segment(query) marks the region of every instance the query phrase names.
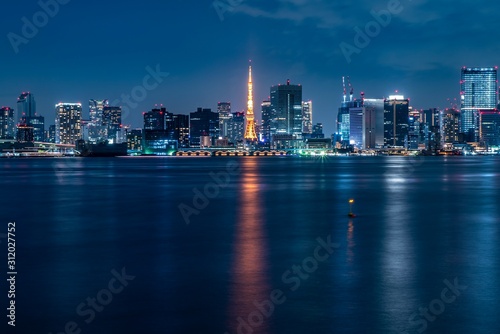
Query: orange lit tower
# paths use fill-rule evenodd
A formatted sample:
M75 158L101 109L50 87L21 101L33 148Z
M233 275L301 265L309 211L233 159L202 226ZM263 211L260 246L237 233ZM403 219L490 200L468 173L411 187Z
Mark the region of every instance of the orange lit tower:
M248 93L248 102L246 116L246 129L244 137L246 141L251 142L256 142L258 139L256 134L254 113L253 94L252 69L251 62L250 61L249 70Z

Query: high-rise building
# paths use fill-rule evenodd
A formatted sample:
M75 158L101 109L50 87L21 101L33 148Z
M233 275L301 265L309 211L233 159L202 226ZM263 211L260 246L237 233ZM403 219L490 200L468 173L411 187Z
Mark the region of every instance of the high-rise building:
M409 111L409 99L405 99L404 96L398 95L393 95L384 101L384 147L401 147L408 148Z
M230 121L231 117L231 103L229 102L219 102L217 107L217 111L219 115L219 121L220 137L227 138L228 136L228 122Z
M109 105L109 101L107 100L96 100L92 99L90 100L89 101L89 109L90 121L93 125L98 126L102 125L104 107L108 107Z
M291 85L288 79L286 85L278 85L272 86L270 94L271 100L272 112L275 116L276 130L272 135L291 135L298 139L302 137L302 85Z
M196 112L190 113L190 147L200 147L202 144L201 137L208 137L212 145L215 144L215 140L217 140L219 136L219 114L208 109L198 108Z
M316 139L324 139L323 125L322 123L318 123L314 125L313 126L313 132L311 138Z
M443 142L449 144L456 143L459 141L460 125L460 112L455 109L446 109L443 114L442 126Z
M189 146L189 115L178 114L174 114L173 117L174 137L179 143L179 147L184 148L190 147Z
M365 109L366 116L364 126L365 145L365 149L382 148L384 145L384 99L373 99L363 98L363 105Z
M349 108L349 144L357 148L362 149L364 148L363 137L363 119L365 112L365 108L361 106L356 108Z
M58 144L69 144L74 145L76 141L81 139L82 137L81 120L82 122L82 103L60 103L55 106L56 110L56 135L55 142Z
M103 114L104 108L109 106L109 100L98 100L90 99L89 102L89 109L90 121L87 126L88 130L88 140L92 143L104 142L108 140L108 127L103 125Z
M55 143L56 137L56 126L54 125L50 125L49 128L49 135L48 142L53 143Z
M410 107L409 115L408 142L408 148L412 150L419 149L419 145L421 142L422 116L422 112L418 110L414 110Z
M498 101L497 67L481 68L475 68L463 67L461 71L461 132L465 134L466 140L471 142L479 140L480 134L480 111L492 111L496 109Z
M258 139L256 131L256 127L254 111L253 90L252 71L252 67L250 64L249 68L248 89L248 96L246 116L246 128L244 137L247 142L251 142L255 143Z
M480 140L484 145L489 146L500 146L500 112L496 110L491 111L480 111Z
M441 112L436 108L430 108L422 111L420 115L421 137L421 143L424 144L427 150L433 151L437 150L441 148Z
M21 124L22 123L26 124L26 120L27 118L36 116L36 103L33 94L29 92L24 92L18 97L17 104L17 108L18 116L21 120Z
M2 107L0 110L0 139L16 139L16 125L14 111L11 107Z
M165 120L166 108L160 108L162 109L154 108L156 109L152 109L152 111L143 113L144 121L144 129L147 130L164 130L165 128Z
M122 142L121 138L122 118L122 111L121 107L107 106L103 106L102 122L102 126L106 128L106 137L107 141L113 144Z
M42 116L32 116L26 118L26 124L31 127L33 128L34 141L41 142L43 142L45 138L45 118Z
M228 126L228 136L229 142L230 142L236 145L244 140L245 130L245 113L243 112L235 112L237 113L232 113L232 116Z
M271 102L269 101L263 101L261 105L262 122L261 131L261 140L265 143L269 144L271 141L271 133L272 125L274 121L274 116L272 112Z
M33 142L34 140L34 128L25 124L20 124L17 128L17 141L22 143Z
M312 134L313 120L313 104L311 100L304 102L302 102L302 133L305 134Z
M349 145L350 141L350 108L361 108L363 104L361 100L356 100L346 101L344 96L344 100L341 104L341 106L338 110L337 119L337 133L339 134L340 140L343 145Z

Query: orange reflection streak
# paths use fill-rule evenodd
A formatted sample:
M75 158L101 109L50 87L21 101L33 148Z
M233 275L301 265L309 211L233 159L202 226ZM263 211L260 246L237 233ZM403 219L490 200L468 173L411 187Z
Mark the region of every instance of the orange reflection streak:
M347 237L348 243L348 247L347 251L348 257L347 261L350 263L353 263L354 253L353 249L355 245L353 238L354 231L354 227L353 220L351 219L349 220L348 229L348 233Z
M230 306L228 324L234 333L238 333L238 327L242 327L243 322L257 333L267 333L267 318L258 309L254 303L260 304L269 298L269 289L267 283L267 248L266 237L263 230L263 222L260 195L260 179L257 169L257 161L253 158L245 158L242 162L241 168L242 176L239 206L239 215L234 253L235 257L232 269L232 285L229 304ZM248 332L244 328L241 332Z

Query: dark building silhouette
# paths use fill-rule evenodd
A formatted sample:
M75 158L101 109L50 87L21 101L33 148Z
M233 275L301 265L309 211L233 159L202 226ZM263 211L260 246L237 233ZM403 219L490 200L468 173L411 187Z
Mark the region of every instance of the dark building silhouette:
M409 114L409 100L404 98L403 96L391 96L384 101L384 147L408 147Z
M198 108L196 112L190 113L190 147L200 147L202 143L201 141L201 137L208 137L213 146L219 135L219 114L208 109Z
M302 85L291 85L289 79L286 85L276 85L271 87L270 95L272 112L275 117L276 128L271 135L275 135L275 134L296 136L296 138L300 138L302 135L302 126L303 122L302 111Z

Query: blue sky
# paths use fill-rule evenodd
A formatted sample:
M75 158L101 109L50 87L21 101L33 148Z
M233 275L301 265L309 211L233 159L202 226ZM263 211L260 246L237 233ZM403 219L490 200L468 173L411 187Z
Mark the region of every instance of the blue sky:
M247 62L253 60L256 105L269 96L269 86L290 80L303 85L304 99L314 100L314 122L323 122L328 135L333 131L338 105L342 98L342 76L350 76L357 97L362 90L369 98L382 98L397 90L409 97L416 108L448 107L447 98L457 98L459 91L460 67L465 66L493 66L498 64L500 35L497 15L500 5L494 1L404 0L398 4L393 1L255 0L219 0L218 9L226 9L221 18L212 0L158 1L148 0L132 3L89 0L60 0L59 11L38 28L38 32L19 45L17 54L9 38L13 34L23 37L23 16L32 23L34 16L42 21L41 8L37 1L23 0L2 5L2 17L0 37L0 104L14 107L18 95L23 91L32 91L37 101L38 112L46 117L48 123L53 123L54 104L60 102L83 102L85 116L88 112L88 99L108 98L112 101L142 85L149 66L170 74L126 115L124 123L136 127L142 125L141 114L156 104L163 104L173 113L190 113L198 107L215 108L218 101L232 101L234 111L244 110L246 103ZM371 13L386 10L392 5L400 9L397 14L391 14L390 22L373 33L369 41L347 61L340 48L341 42L355 46L355 27L363 30L375 20Z

